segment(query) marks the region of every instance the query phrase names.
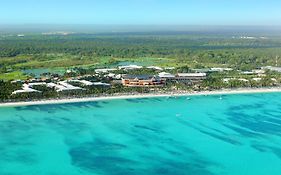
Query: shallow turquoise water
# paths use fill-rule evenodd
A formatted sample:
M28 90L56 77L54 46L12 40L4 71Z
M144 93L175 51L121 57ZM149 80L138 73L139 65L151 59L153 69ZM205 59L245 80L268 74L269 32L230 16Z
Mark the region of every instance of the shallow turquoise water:
M0 108L0 175L87 175L94 174L107 175L146 174L169 175L281 175L281 93L260 94L224 95L221 101L218 96L194 96L189 100L185 97L173 98L131 99L56 105L49 105L21 107Z

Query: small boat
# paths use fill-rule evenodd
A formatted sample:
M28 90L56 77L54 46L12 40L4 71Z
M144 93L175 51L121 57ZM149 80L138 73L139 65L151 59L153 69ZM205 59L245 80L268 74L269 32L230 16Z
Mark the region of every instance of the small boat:
M191 98L187 97L186 100L191 100Z
M219 99L220 100L222 100L223 99L221 95Z

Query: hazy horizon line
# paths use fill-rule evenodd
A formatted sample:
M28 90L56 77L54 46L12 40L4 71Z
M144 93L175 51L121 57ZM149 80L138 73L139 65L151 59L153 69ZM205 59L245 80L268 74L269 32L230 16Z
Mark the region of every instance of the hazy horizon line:
M153 24L155 25L145 25L141 24L137 25L127 24L129 25L121 24L61 24L29 23L30 24L24 23L26 24L0 24L0 32L5 33L10 33L21 32L25 33L32 32L30 33L37 32L55 32L60 31L80 33L107 33L142 32L212 32L223 33L225 32L230 33L234 33L236 32L241 33L245 32L250 33L255 32L262 33L260 32L267 33L281 33L281 25L273 25L275 26L269 25L173 25L169 24L165 25Z
M71 25L86 26L229 26L248 27L281 27L281 24L271 25L273 24L98 24L76 23L0 23L0 26L12 26L33 25L54 25L61 26L59 25L67 26Z

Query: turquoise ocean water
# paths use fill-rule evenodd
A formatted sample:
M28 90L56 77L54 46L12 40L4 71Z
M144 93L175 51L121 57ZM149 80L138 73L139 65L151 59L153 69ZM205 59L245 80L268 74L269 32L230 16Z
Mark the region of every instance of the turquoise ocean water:
M172 98L154 98L119 100L80 103L66 104L0 108L0 175L131 175L140 174L173 175L281 175L281 93L224 95L220 101L220 96L199 96Z

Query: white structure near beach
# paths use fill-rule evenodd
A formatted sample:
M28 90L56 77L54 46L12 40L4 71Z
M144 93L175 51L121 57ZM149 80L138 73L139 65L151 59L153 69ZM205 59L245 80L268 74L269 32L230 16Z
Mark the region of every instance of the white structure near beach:
M33 86L37 86L41 85L46 86L50 88L56 88L54 89L58 92L68 91L79 90L84 90L84 89L80 87L74 86L68 83L69 82L78 82L86 86L100 86L107 87L111 86L110 84L101 82L92 82L85 80L71 80L67 81L61 81L56 83L50 82L52 83L40 82L25 84L27 83L23 84L22 89L12 92L12 94L28 93L35 92L42 92L34 89L33 90Z
M48 83L44 82L37 82L33 83L28 83L28 86L31 87L35 86L46 85Z
M55 88L57 92L67 91L76 90L83 90L83 88L74 86L70 84L65 81L61 81L61 82L56 83L58 84L53 83L49 83L48 82L47 87L54 88Z
M21 90L17 90L11 93L14 94L28 93L35 92L40 92L40 91L30 88L32 87L28 84L23 84L22 89Z
M69 82L77 82L82 84L86 86L112 86L110 84L101 82L92 82L85 80L69 80Z

